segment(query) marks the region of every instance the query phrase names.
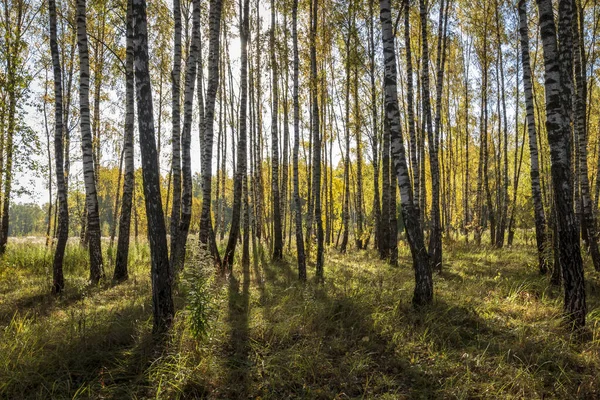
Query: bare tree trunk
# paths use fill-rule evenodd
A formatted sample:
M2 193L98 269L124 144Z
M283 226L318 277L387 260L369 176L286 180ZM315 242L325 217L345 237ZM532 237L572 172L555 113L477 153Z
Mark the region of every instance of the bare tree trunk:
M314 217L316 222L317 236L316 275L316 280L323 283L324 277L323 269L324 265L324 236L322 223L321 206L321 142L319 124L319 108L317 96L318 92L317 82L316 47L318 12L318 0L311 0L311 20L310 51L311 73L312 126L313 146L313 160L312 190L314 202Z
M306 281L306 265L304 249L304 243L302 227L302 209L299 188L299 162L298 157L300 142L300 138L299 119L300 115L299 106L299 62L298 39L297 25L298 15L298 0L293 0L292 11L292 26L293 48L293 96L294 126L293 170L294 201L295 209L295 222L296 244L298 268L298 276L301 281Z
M420 202L420 171L417 159L417 142L414 111L413 67L412 62L411 40L410 23L410 0L403 0L404 14L404 33L406 57L407 79L407 106L408 126L410 145L410 165L412 174L414 191L414 204L418 209Z
M62 72L60 61L57 37L57 26L56 5L55 0L49 0L50 46L52 55L54 82L55 110L55 118L54 145L57 186L58 208L59 212L58 217L58 224L57 243L54 255L53 266L53 274L52 293L58 294L62 292L64 288L63 263L65 250L68 238L69 220L68 206L63 161L63 143L64 135L63 114L62 79Z
M213 129L214 112L216 96L219 85L219 65L220 43L220 33L222 2L221 0L211 0L210 4L209 21L210 26L209 43L209 55L207 97L205 107L205 121L204 150L202 160L203 192L203 196L202 209L200 223L200 242L208 247L216 263L220 264L220 260L212 227L212 222L210 212L212 169Z
M183 268L185 261L187 241L191 219L192 205L192 182L191 159L190 153L193 105L193 101L195 90L197 63L199 53L200 35L200 0L193 0L193 6L192 39L186 64L184 100L184 119L183 128L181 133L182 177L183 184L181 202L181 213L179 221L178 231L175 238L172 238L171 247L171 259L172 271L175 273Z
M582 223L582 230L585 232L588 239L588 244L595 270L600 270L600 252L598 248L598 240L596 228L596 224L593 213L588 173L587 152L586 100L586 91L587 83L584 76L585 66L585 55L581 51L580 41L584 38L580 38L577 7L574 1L573 4L576 18L573 18L573 40L574 44L573 48L575 85L576 92L574 101L575 107L574 123L575 133L575 137L577 141L579 162L579 180L581 195L581 206L583 214Z
M80 65L80 112L81 138L83 158L83 167L86 195L87 223L87 230L89 238L90 272L90 281L96 285L104 275L101 245L101 237L95 176L93 150L90 123L89 94L89 62L86 21L86 0L77 0L77 30Z
M169 263L165 224L160 191L159 171L154 130L153 111L148 58L148 38L145 0L132 0L134 36L133 41L133 47L139 132L142 161L143 183L147 217L148 237L150 245L151 257L152 298L154 322L153 333L163 333L170 327L174 314L174 309L172 293L171 267Z
M564 93L569 92L568 83L562 79L569 74L560 70L565 70L572 58L569 36L572 26L570 22L573 13L571 0L561 0L559 7L559 35L561 47L558 47L552 4L551 0L537 0L540 24L540 31L543 44L545 69L546 126L551 153L551 168L556 210L560 259L564 289L564 309L567 319L572 323L574 328L580 328L585 325L586 307L584 278L578 231L573 210L573 196L571 171L570 126L569 115L564 102Z
M233 268L233 264L236 245L239 237L241 212L245 210L244 223L244 234L245 238L244 243L245 248L249 247L246 236L248 229L247 224L247 196L244 189L246 177L246 164L247 156L246 152L247 114L247 66L248 62L247 49L249 29L249 0L244 0L243 11L240 21L241 55L241 60L240 73L241 77L239 127L239 139L237 145L237 156L238 160L235 174L233 200L232 220L229 237L223 260L223 271L231 273ZM242 204L242 196L244 201L245 205Z
M174 261L173 256L175 252L178 241L177 237L181 215L181 197L182 193L181 172L181 108L180 104L181 100L181 74L182 52L182 29L181 6L180 0L173 0L174 33L173 62L173 67L171 73L172 95L172 108L171 112L172 126L172 151L171 168L172 190L172 203L170 225L171 263ZM173 267L175 271L175 265Z
M113 278L116 282L128 279L128 260L130 236L131 215L135 180L134 173L134 123L135 115L134 110L135 94L134 81L133 24L133 8L132 0L128 0L127 4L126 39L126 107L124 141L124 149L123 147L125 168L122 200L116 258Z
M424 242L423 233L419 219L418 210L413 203L413 192L406 161L405 151L400 130L400 119L397 96L396 71L396 61L393 32L392 28L390 4L389 0L380 0L380 18L382 25L383 50L385 63L385 103L386 117L390 126L394 164L401 195L402 214L407 235L413 258L413 265L415 272L415 286L413 300L413 305L419 306L431 303L433 298L433 284L429 258Z
M534 207L534 214L538 255L539 272L543 274L547 273L547 261L545 256L546 236L546 222L541 190L538 155L537 140L537 133L535 121L530 60L529 50L529 46L527 9L525 0L520 0L518 8L519 12L520 28L521 54L521 58L523 70L523 82L525 95L526 107L527 126L529 135L530 165L531 188Z
M270 42L270 60L272 76L272 94L271 117L271 161L272 171L271 182L272 200L273 226L273 250L272 259L279 260L283 258L282 216L279 183L279 156L278 119L277 117L279 105L278 80L278 67L275 52L275 32L276 28L275 19L275 2L271 0L271 19Z

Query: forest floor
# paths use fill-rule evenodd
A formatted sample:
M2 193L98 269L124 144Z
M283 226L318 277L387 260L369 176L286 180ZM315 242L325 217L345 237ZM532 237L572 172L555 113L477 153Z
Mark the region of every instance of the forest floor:
M14 243L0 263L0 398L104 398L215 398L312 399L379 398L392 399L415 398L600 398L600 275L586 265L588 313L587 328L583 335L573 336L561 321L562 294L537 272L535 250L524 246L498 250L446 243L444 271L435 275L435 304L415 312L411 305L413 278L407 247L400 248L400 267L389 267L371 250L340 255L334 248L326 252L325 285L298 284L294 258L273 265L261 250L247 272L236 269L232 280L216 277L197 254L190 254L187 269L174 289L177 312L171 336L158 344L151 336L151 308L148 246L136 244L131 252L130 280L116 285L108 280L97 287L87 286L87 253L76 245L69 245L65 266L67 291L60 297L50 296L51 258L42 245ZM190 328L193 315L207 316L208 332L195 339ZM202 297L193 283L199 275L207 279ZM314 266L309 266L309 277L314 276Z

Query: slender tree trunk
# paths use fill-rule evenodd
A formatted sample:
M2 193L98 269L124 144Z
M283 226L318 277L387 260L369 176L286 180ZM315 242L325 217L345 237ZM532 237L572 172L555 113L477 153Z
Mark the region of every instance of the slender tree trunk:
M310 47L311 76L312 125L313 147L313 156L312 160L313 164L312 185L312 189L314 204L314 217L316 222L317 244L316 267L316 280L323 283L324 277L324 236L321 211L321 141L319 123L319 113L317 75L316 45L318 13L318 0L311 0L311 24Z
M172 271L175 273L183 268L185 261L188 234L191 220L192 206L192 193L191 148L191 136L193 105L193 101L195 90L197 63L199 52L200 34L200 0L193 0L193 6L192 39L186 64L184 100L184 117L183 128L181 133L182 179L181 215L180 215L178 231L174 242L172 237L171 248L172 248L171 259Z
M374 188L373 197L373 211L375 230L375 248L379 249L383 240L382 231L382 223L380 197L379 182L379 146L377 108L377 94L375 80L375 40L374 36L375 0L369 0L369 17L368 21L369 35L369 69L370 83L371 105L372 130L371 135L373 178L373 184Z
M390 4L389 0L380 0L380 18L382 26L383 52L385 63L385 105L386 117L390 125L392 148L395 170L401 195L401 202L403 219L413 259L413 265L415 272L415 286L413 300L415 307L431 303L433 298L433 284L429 258L424 242L423 233L419 219L418 210L413 203L413 192L406 161L404 146L400 130L400 119L397 95L396 59L392 26Z
M53 264L53 274L52 293L58 294L62 292L64 288L63 263L65 250L68 238L69 218L66 186L65 181L63 158L63 143L64 135L63 114L62 79L62 72L60 61L57 37L57 24L56 5L55 0L49 0L48 4L49 10L50 36L50 47L52 55L54 82L55 110L55 123L54 140L55 162L58 204L58 224L57 243L54 255Z
M181 171L181 108L180 104L181 100L181 74L182 52L182 28L181 7L180 0L173 0L174 35L173 60L173 67L171 73L172 95L172 108L171 112L172 126L172 151L171 168L172 190L172 200L170 226L171 262L173 265L173 259L178 241L178 234L181 215L181 198L182 194ZM172 269L175 270L175 264Z
M134 80L133 27L133 8L132 0L128 0L127 4L126 37L126 107L124 141L124 149L123 147L125 168L122 200L119 226L119 230L115 268L113 278L116 282L128 279L128 260L130 236L131 214L133 198L134 184L134 121L135 117L134 110L135 95Z
M407 106L408 126L410 145L410 165L412 173L414 192L414 204L418 209L420 202L420 171L417 159L417 140L414 113L414 103L413 72L411 44L410 19L410 0L403 0L404 14L404 27L407 76Z
M573 40L574 44L573 48L575 84L576 91L574 100L575 108L574 120L575 136L577 141L579 161L579 179L583 217L582 220L582 230L584 230L588 239L588 244L595 270L600 270L600 252L598 248L598 240L595 221L593 213L588 173L587 150L586 102L586 91L587 83L584 78L585 64L585 55L581 51L580 41L584 39L580 38L579 30L577 6L573 3L576 18L573 18Z
M211 0L210 4L209 21L210 28L209 41L209 52L207 96L204 113L205 117L204 150L202 159L203 197L200 224L200 242L208 247L216 263L220 264L219 254L216 245L210 212L212 170L213 126L215 104L216 96L219 85L219 65L220 43L220 34L222 3L222 0Z
M138 125L142 162L143 184L146 208L148 233L151 255L151 273L153 314L154 318L153 333L163 333L170 327L174 314L174 308L172 296L172 284L166 235L166 229L160 193L159 171L154 130L153 111L149 69L146 6L145 0L132 0L133 25L134 29L133 47L138 117Z
M449 6L449 0L445 4L444 0L440 0L440 4L436 66L437 79L436 90L436 99L435 130L430 138L429 143L430 164L432 179L432 231L430 237L429 247L430 259L433 269L441 272L442 266L442 228L440 218L440 172L438 151L441 128L442 92L445 62L447 13ZM426 34L426 24L427 18L423 5L421 8L422 30L424 36L423 43L423 48L424 66L427 66L428 52ZM428 68L424 68L423 86L427 91L427 95L423 95L426 104L429 103L429 85ZM431 117L431 106L427 105L428 133L432 130L429 126Z
M244 182L246 179L246 164L247 156L246 152L247 114L247 65L248 63L247 48L249 29L249 0L244 0L243 12L240 24L241 52L241 60L240 73L241 77L239 127L239 138L237 146L237 168L235 172L234 184L233 201L232 220L229 237L225 253L223 259L223 271L231 273L232 271L236 245L239 237L240 227L240 213L247 208L242 209L242 195L244 198L244 202L247 203L247 197L244 190ZM247 231L247 227L244 228L244 235ZM243 244L247 245L248 241L246 239ZM244 222L247 218L245 215Z
M101 245L101 236L95 176L93 150L90 123L89 94L89 62L86 21L86 0L77 0L77 30L80 65L80 112L81 138L83 158L83 168L86 196L87 222L87 230L89 238L90 272L90 281L96 285L104 275Z
M292 11L292 27L293 49L293 114L294 137L293 160L293 177L294 195L295 217L296 248L297 252L298 274L300 281L306 281L306 265L304 249L304 243L302 227L302 208L300 196L299 181L299 159L300 134L299 119L300 115L299 104L299 61L298 38L297 26L298 24L298 0L293 0Z
M271 19L270 42L270 51L272 79L272 94L271 117L271 158L272 174L271 178L273 225L273 254L272 256L274 260L279 260L283 258L282 216L279 183L279 152L278 121L277 117L279 104L278 81L278 67L275 52L275 32L276 28L275 19L275 2L271 0Z
M357 228L355 235L355 241L357 249L363 249L363 238L364 234L363 217L363 184L362 167L363 163L362 156L362 146L361 121L359 101L358 82L358 66L355 66L354 77L354 128L356 143L356 204L357 202L356 211ZM358 38L356 38L356 43L358 43Z
M534 214L538 255L539 272L543 274L547 273L547 261L545 256L546 236L546 222L541 190L538 155L537 140L537 133L535 121L530 60L529 50L528 23L526 0L520 0L518 5L520 25L521 59L523 70L523 82L525 95L527 124L529 136L530 168L531 186L534 209Z

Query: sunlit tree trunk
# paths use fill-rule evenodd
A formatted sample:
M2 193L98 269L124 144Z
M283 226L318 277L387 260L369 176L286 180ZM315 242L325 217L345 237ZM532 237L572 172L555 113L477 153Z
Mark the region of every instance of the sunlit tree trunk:
M576 329L585 326L586 307L584 278L578 231L573 208L573 193L572 189L569 115L564 104L564 92L569 92L568 83L563 81L563 75L569 75L561 72L565 64L569 65L570 42L567 37L572 27L570 20L572 16L572 3L559 7L559 35L561 47L558 47L555 23L551 0L537 0L539 13L540 31L543 47L545 70L546 126L551 153L551 169L554 192L558 233L559 256L564 288L564 309L566 316ZM568 23L560 23L565 18Z
M211 0L210 4L209 21L210 28L209 41L208 80L205 108L205 123L204 144L204 151L202 157L203 197L200 221L200 242L208 247L215 261L220 264L219 254L216 245L210 212L212 171L213 129L214 112L216 96L219 85L219 65L220 43L220 34L222 3L222 0Z
M395 170L401 195L402 212L405 228L413 259L413 265L415 273L415 286L413 298L413 305L419 306L431 303L433 298L433 283L428 253L425 247L422 228L419 219L418 210L413 203L413 193L406 161L405 151L400 129L400 117L398 103L396 61L390 4L389 0L380 0L380 18L382 26L383 51L385 66L385 105L386 117L390 125L392 148Z
M123 147L125 169L124 176L123 193L119 225L119 230L115 268L113 278L117 282L128 278L128 260L130 236L131 214L132 208L134 184L134 121L135 117L134 110L135 95L134 78L133 30L133 25L132 0L128 0L127 5L126 30L126 105L124 140L124 149Z
M232 219L228 242L223 259L223 271L232 272L233 263L236 245L239 237L241 211L246 212L247 206L247 195L244 189L246 177L246 164L247 156L246 152L247 146L246 142L247 126L247 65L248 63L247 48L249 28L249 0L244 0L243 12L240 23L241 53L240 80L240 100L239 123L239 139L237 145L237 156L238 160L234 180ZM248 227L244 226L244 234L246 234ZM243 245L247 245L247 239L246 238ZM244 223L246 223L246 214L244 217Z
M181 86L182 42L182 28L181 7L180 0L173 0L174 35L173 56L173 67L171 73L172 96L171 101L172 138L171 142L172 148L171 169L172 201L170 223L171 262L173 262L173 256L175 252L175 248L178 241L177 237L179 228L179 223L181 216L181 194L182 188L181 179L181 118L180 114L181 110L180 106L181 96L180 90Z
M299 121L300 117L299 102L299 61L298 38L297 26L298 24L298 0L293 0L292 11L292 29L293 51L293 113L294 138L293 159L293 177L294 195L295 217L296 248L297 252L298 272L299 280L306 281L306 266L302 225L302 208L300 196L299 181L299 160L300 132Z
M199 52L200 38L200 0L193 0L193 5L192 40L190 44L189 51L186 63L184 98L184 117L183 128L181 132L181 175L182 179L181 210L177 234L171 238L171 259L172 271L175 273L183 268L185 261L187 241L191 219L192 205L192 189L191 152L191 138L193 103L195 89L197 65L197 60Z
M162 333L170 327L174 314L174 308L172 296L172 283L167 245L166 230L160 192L159 170L156 147L154 128L152 98L150 80L148 54L148 40L146 10L146 0L132 0L134 35L133 44L138 120L139 139L142 162L143 184L146 208L148 235L151 254L151 274L153 314L154 318L153 333Z
M314 216L316 223L317 244L316 267L316 279L321 283L324 279L324 236L321 211L321 143L319 123L320 123L319 114L317 75L316 44L318 16L318 0L311 0L311 21L310 44L310 56L311 68L310 72L311 84L311 99L312 103L311 107L312 121L313 151L312 164L313 171L312 178L312 190L314 202Z
M403 0L404 14L404 34L406 58L407 78L407 106L408 126L410 145L410 165L412 173L414 193L414 204L418 209L420 202L420 171L417 159L417 140L414 113L414 99L413 76L412 54L411 47L410 16L410 0Z
M277 116L279 106L278 79L278 67L275 52L275 32L276 28L275 19L275 2L271 0L271 19L270 42L270 58L272 77L272 93L271 116L271 164L272 170L271 179L273 228L273 250L272 259L279 260L283 258L282 216L279 183L279 153L278 120Z
M538 252L538 261L540 273L546 273L547 269L547 263L545 255L546 235L546 223L540 183L539 163L538 158L537 135L534 110L531 69L530 64L527 9L526 0L520 0L518 6L520 25L521 59L523 71L523 82L525 95L526 109L527 125L529 136L530 168L531 186L534 209L534 214L536 234L536 240Z
M54 81L55 111L55 122L54 140L55 162L58 204L58 225L57 242L53 262L53 275L52 292L56 294L61 293L64 288L63 263L65 250L68 238L69 219L66 184L65 183L63 152L64 129L63 120L62 74L59 53L57 37L57 24L56 5L55 0L49 0L50 47L52 56Z
M573 2L574 11L576 16L573 20L573 60L575 81L574 118L574 124L576 143L578 147L579 169L579 180L581 196L582 220L582 228L585 232L588 240L588 244L595 270L600 270L600 252L598 248L598 240L595 221L593 213L588 173L587 152L587 146L586 101L587 96L586 91L587 83L584 76L585 72L585 55L581 51L580 41L583 40L580 36L577 5Z
M90 124L89 91L89 60L86 21L86 0L77 0L77 30L80 66L80 118L83 170L86 194L87 228L89 239L90 271L90 281L96 285L104 275L102 258L100 225L95 177L92 138Z

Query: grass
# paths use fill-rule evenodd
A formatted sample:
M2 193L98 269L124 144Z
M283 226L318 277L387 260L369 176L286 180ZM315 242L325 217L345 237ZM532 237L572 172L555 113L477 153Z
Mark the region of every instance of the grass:
M0 266L0 398L158 398L260 398L264 399L429 398L600 398L600 276L587 267L588 327L584 335L574 336L561 322L562 293L537 273L534 249L523 246L500 250L468 247L457 243L446 245L444 272L435 275L435 304L415 312L411 305L413 273L407 248L400 245L400 267L389 267L372 250L341 255L331 248L326 255L326 283L320 287L313 282L302 285L297 281L294 258L278 263L267 262L268 251L260 249L247 272L237 265L232 279L217 278L196 251L190 250L187 275L176 284L175 299L178 310L170 338L161 344L151 338L151 311L148 246L135 246L131 254L130 279L120 285L107 281L96 287L87 286L87 253L76 245L69 245L65 265L67 290L60 298L50 295L50 256L41 245L11 244ZM191 279L199 273L207 280L203 287L211 301L206 306L207 333L196 337L191 331L193 311L189 306Z

